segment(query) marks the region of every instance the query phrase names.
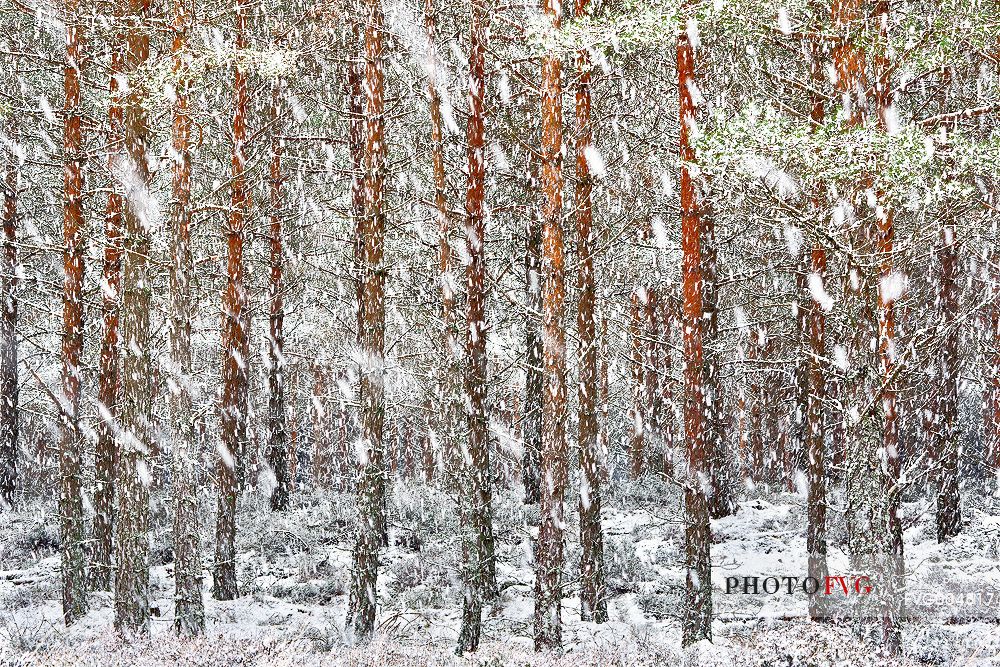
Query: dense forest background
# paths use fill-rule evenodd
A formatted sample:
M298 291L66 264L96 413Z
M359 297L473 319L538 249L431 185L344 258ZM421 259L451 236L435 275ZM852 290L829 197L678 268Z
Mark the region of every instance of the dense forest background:
M119 646L152 641L179 651L202 635L241 639L257 619L234 610L298 603L308 606L309 626L272 624L327 650L346 645L344 663L403 664L415 647L484 655L503 649L576 652L596 661L673 660L691 645L725 664L751 659L737 647L765 635L780 659L825 661L848 645L856 660L965 660L994 620L984 608L929 620L912 592L957 570L953 593L1000 582L996 497L1000 459L1000 326L998 230L1000 7L989 1L684 2L587 0L500 4L396 0L314 2L143 0L9 0L0 7L0 135L4 205L0 287L0 571L5 649L50 662L79 658L113 625ZM804 592L763 626L744 622L767 614L725 595L725 576L777 572L802 577L862 571L877 581L874 607L832 611L821 594ZM947 625L960 625L973 641L942 637Z

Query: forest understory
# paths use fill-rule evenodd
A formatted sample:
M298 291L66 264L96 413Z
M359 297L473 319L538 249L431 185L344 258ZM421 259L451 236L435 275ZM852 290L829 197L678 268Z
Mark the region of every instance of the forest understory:
M714 645L704 642L681 651L680 632L684 577L682 519L676 486L652 477L623 483L606 504L604 522L609 613L608 623L580 622L576 569L565 572L564 655L533 653L530 509L513 496L495 506L500 596L485 612L480 652L462 658L453 655L461 618L462 583L454 496L420 482L398 481L391 496L390 541L380 579L378 629L371 643L352 647L344 632L352 539L349 529L356 507L351 493L307 492L298 496L287 513L270 515L266 497L251 492L241 504L238 575L241 597L224 603L212 599L206 583L206 635L199 640L179 640L173 633L172 551L162 498L153 503L151 583L152 630L147 640L127 641L109 634L114 612L111 594L95 594L90 612L70 629L63 626L59 595L58 531L51 502L36 502L11 515L0 532L0 610L0 665L17 666L275 665L386 666L480 665L484 667L660 666L684 663L709 666L957 665L984 667L1000 664L1000 626L995 619L910 619L905 625L904 658L883 655L853 620L810 622L806 594L725 595L725 578L734 572L744 576L805 573L805 496L796 493L753 490L734 515L713 522ZM932 587L942 565L950 570L949 580L972 589L1000 590L1000 498L986 493L985 499L962 507L968 522L959 538L938 549L933 514L924 498L903 503L909 591ZM830 571L849 571L847 554L835 545L846 539L842 516L830 521ZM578 550L569 549L568 563L578 562Z

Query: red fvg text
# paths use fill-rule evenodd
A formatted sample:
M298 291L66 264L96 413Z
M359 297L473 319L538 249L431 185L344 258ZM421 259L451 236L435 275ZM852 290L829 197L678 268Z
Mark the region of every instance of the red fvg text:
M765 577L753 576L738 577L734 576L726 578L726 594L774 594L778 593L793 594L800 590L808 595L818 594L830 596L867 595L873 591L874 585L867 575L833 575L819 578L809 576L802 578L787 576L769 576Z

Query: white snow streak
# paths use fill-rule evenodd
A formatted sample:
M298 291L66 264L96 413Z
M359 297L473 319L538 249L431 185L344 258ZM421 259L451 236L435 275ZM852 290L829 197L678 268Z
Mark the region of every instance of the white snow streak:
M606 175L606 164L602 156L596 147L592 144L588 144L584 150L584 156L589 169L593 177L602 178Z
M808 286L812 299L821 307L824 312L831 312L834 304L834 300L825 289L822 278L818 273L811 273L808 277Z

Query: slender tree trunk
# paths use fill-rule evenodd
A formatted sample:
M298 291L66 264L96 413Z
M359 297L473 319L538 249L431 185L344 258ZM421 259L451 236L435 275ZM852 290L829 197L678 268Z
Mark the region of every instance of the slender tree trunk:
M826 387L823 363L825 356L825 318L821 304L814 301L811 305L809 316L809 362L807 417L807 438L808 526L807 533L808 575L822 582L828 573L826 515L827 510L825 436L823 402L825 398ZM823 281L826 267L826 251L818 240L811 252L812 274L815 280ZM815 621L823 617L822 596L812 594L809 599L810 617Z
M901 633L903 554L902 527L899 515L899 508L901 492L900 483L899 428L896 407L896 366L894 302L887 294L886 282L892 279L894 230L892 209L882 210L877 211L881 266L880 271L882 283L879 316L879 347L882 385L881 396L883 423L882 445L887 457L886 519L885 534L889 570L887 572L893 580L889 591L884 592L889 602L883 617L883 639L888 653L896 655L901 652Z
M568 481L568 457L566 437L567 403L565 333L564 327L565 291L564 243L562 224L562 104L561 61L558 54L548 53L542 58L541 142L542 225L543 363L544 373L540 524L536 561L534 630L536 651L561 647L561 618L562 572L564 562L565 492ZM559 0L543 0L543 11L553 27L558 30L561 24Z
M941 267L940 292L941 323L944 333L944 341L941 352L940 363L941 388L938 397L937 419L939 423L935 433L936 460L938 468L936 477L937 485L936 522L938 542L943 542L961 532L961 516L959 486L959 469L960 434L958 406L959 366L958 349L960 330L957 324L959 313L958 294L959 290L957 230L953 220L949 218L942 225L939 255Z
M603 623L608 620L604 567L603 531L601 524L602 496L601 484L602 458L600 450L597 403L598 395L598 347L596 313L596 284L593 253L596 236L593 228L592 193L592 177L588 160L588 151L592 150L591 95L592 70L588 50L582 49L575 54L578 76L575 99L576 123L576 175L575 198L579 264L577 282L579 295L577 325L579 338L578 355L579 376L577 396L578 400L578 438L580 469L580 498L579 502L581 555L580 574L581 620ZM588 0L575 0L575 16L582 20L587 16Z
M429 108L431 124L431 145L434 191L434 205L439 239L438 266L441 294L441 314L443 326L443 340L441 377L438 388L438 398L440 405L438 413L439 434L443 443L443 459L447 470L454 472L459 463L455 430L459 405L453 380L460 372L460 344L457 338L455 279L453 272L453 253L450 243L450 221L447 208L443 121L438 76L441 64L437 54L434 0L425 0L425 25L429 47L431 51L431 72L428 83Z
M647 389L649 397L651 429L655 437L655 460L654 469L659 475L667 474L669 466L666 454L673 438L669 432L670 424L668 399L670 394L669 383L669 374L670 358L669 341L670 331L669 296L666 291L654 293L652 312L647 315L654 333L649 345L650 365L650 376L647 380Z
M646 335L644 354L643 403L646 418L645 431L647 435L646 454L646 465L652 464L655 472L662 456L662 439L660 429L659 390L660 354L659 294L655 288L649 287L647 291L644 320Z
M632 405L630 412L630 438L629 447L630 469L632 479L638 479L645 470L645 433L647 424L645 386L644 380L646 372L642 335L644 330L643 319L648 293L645 287L637 287L633 292L631 302L631 316L629 322L629 341L631 352Z
M984 378L984 392L986 397L983 416L985 439L985 462L987 471L993 476L994 494L1000 494L1000 297L1000 276L998 276L997 227L995 221L992 233L994 241L989 246L987 253L986 268L990 303L985 317L988 327L985 337L986 374Z
M329 453L331 446L331 436L329 428L329 408L327 381L327 370L320 362L313 362L311 366L313 373L313 381L312 398L310 406L313 453L312 458L313 481L316 489L327 489L332 476L330 472Z
M358 481L358 510L348 621L356 637L364 639L372 635L375 625L379 549L385 541L385 483L383 431L384 427L384 371L383 366L385 313L384 294L385 272L383 261L386 216L384 207L386 164L383 97L384 91L383 55L384 43L381 0L366 0L365 51L365 212L360 243L361 273L359 346L363 357L360 372L361 432L361 470Z
M792 459L791 450L792 446L793 424L792 416L787 412L785 412L776 420L779 426L778 443L778 449L776 457L776 468L777 480L778 484L784 483L784 487L787 492L794 492L794 477L792 467ZM779 394L780 400L776 401L775 410L781 409L791 402L790 396L796 389L793 384L788 384Z
M12 148L8 153L3 185L4 195L2 224L3 232L2 268L0 268L0 509L12 509L15 505L15 496L18 486L18 448L19 428L18 401L19 397L17 327L18 311L17 242L17 201L19 182L19 166L17 156ZM15 124L11 121L10 142L14 142L16 137L13 131Z
M796 321L796 357L793 368L792 397L792 407L790 416L789 445L786 451L786 471L788 487L791 492L796 491L796 480L801 472L805 473L808 487L808 418L810 387L810 345L812 305L808 288L809 273L811 272L811 250L804 242L800 254L796 261L795 275L796 297L794 304L794 313ZM805 462L805 470L801 469Z
M599 317L601 329L598 346L599 352L597 390L598 434L597 451L600 457L600 464L598 470L598 478L603 487L609 480L608 460L609 446L610 399L609 394L609 356L608 347L607 318L602 312Z
M902 523L899 514L902 491L899 426L897 407L897 355L895 305L892 282L901 279L894 274L894 210L882 201L886 198L878 192L876 211L878 254L880 261L879 315L878 320L882 415L883 419L882 449L885 453L887 474L885 493L886 502L885 549L889 586L884 591L882 632L882 639L887 652L893 656L902 653L902 628L904 608L904 563ZM883 50L875 59L876 80L872 91L882 130L888 133L893 131L887 115L893 103L889 61ZM889 0L877 0L874 10L883 49L888 47ZM954 385L957 391L957 377L953 376ZM953 233L948 240L955 242Z
M765 479L777 488L781 488L784 477L781 463L784 456L784 416L782 395L784 389L782 385L784 378L781 369L774 363L777 358L777 338L767 336L768 332L763 330L761 359L771 364L765 372L761 398L762 428L764 439L764 467Z
M959 270L957 227L952 216L946 212L941 227L941 243L938 253L940 265L940 326L944 336L939 363L940 384L937 396L936 425L933 437L933 460L936 465L936 529L938 542L942 542L961 533L961 513L959 483L959 465L961 432L958 413L959 367ZM950 85L951 72L947 69L944 76L945 92ZM941 102L943 108L948 97L946 92ZM883 12L889 13L887 5Z
M882 393L879 355L865 355L870 339L881 335L880 324L882 305L879 297L878 272L882 267L869 268L861 265L857 258L878 253L879 231L866 221L852 231L852 250L847 259L848 269L845 290L853 298L848 301L850 327L845 332L849 369L845 374L841 404L845 420L851 423L845 431L844 469L847 507L845 514L851 563L856 567L869 562L880 555L885 542L885 481L878 455L885 432L882 410L866 411L866 400L879 400ZM838 38L832 55L837 73L836 89L841 101L841 123L848 130L864 123L867 102L865 53L858 43L858 30L865 25L861 0L839 0L833 4L833 22ZM867 183L849 186L848 200L855 201ZM853 413L869 417L859 421L849 417Z
M466 509L465 588L462 623L457 653L478 650L483 600L496 588L489 436L487 405L486 305L485 198L485 92L486 8L476 0L472 6L469 53L469 116L467 128L468 176L466 200L466 236L469 258L467 269L467 327L465 373L465 390L468 402L468 440L464 489Z
M83 506L82 499L82 442L79 427L79 412L81 393L83 334L83 312L82 293L84 270L83 162L85 158L83 149L81 79L84 60L83 33L78 0L67 0L66 5L66 56L64 71L65 108L63 146L64 162L63 229L64 236L63 331L61 348L62 360L62 398L59 460L60 476L60 496L59 505L62 552L62 606L65 623L71 624L87 612Z
M747 388L741 385L738 389L737 406L737 425L738 433L737 437L738 455L741 477L745 479L749 477L748 464L750 457L749 414L747 399ZM746 349L741 341L738 350L738 356L748 359Z
M365 113L364 109L365 97L364 85L365 63L363 58L354 57L349 64L347 74L347 87L349 127L348 144L352 166L351 197L351 212L354 225L353 254L355 278L356 318L357 334L359 338L363 324L360 306L362 299L362 264L363 236L365 212ZM357 23L353 27L353 45L363 43Z
M764 383L762 387L761 406L763 417L764 449L765 463L764 467L765 479L777 488L781 488L784 477L781 463L784 456L784 416L782 395L784 378L781 369L774 363L777 359L777 338L769 336L765 329L763 336L762 358L770 364L764 374Z
M704 368L705 378L703 387L706 415L705 443L710 487L708 493L709 513L712 518L719 518L731 515L736 511L735 486L731 477L731 467L726 442L726 415L723 405L723 393L719 376L721 351L716 347L719 336L717 263L717 246L714 211L703 201L699 204L702 229L702 252L703 326ZM692 109L692 123L697 115Z
M755 484L763 482L765 478L765 465L764 440L765 421L762 414L764 399L764 391L760 380L761 372L750 369L751 379L749 390L751 404L748 421L749 477ZM763 339L764 334L760 329L755 329L750 332L748 344L748 361L751 365L762 357L764 348Z
M843 470L847 499L846 521L848 529L849 552L856 552L857 517L866 511L856 499L863 497L873 500L874 494L863 491L854 491L859 476L864 478L872 461L858 460L867 456L858 452L859 440L857 429L851 426L851 412L863 409L859 406L865 391L859 391L859 379L849 375L864 366L856 356L863 352L865 339L872 334L857 325L857 320L871 322L870 309L865 295L870 285L870 278L859 266L854 255L871 254L865 231L861 235L859 252L850 254L848 258L844 293L862 304L856 308L864 314L850 313L854 326L846 330L844 343L851 369L830 380L830 402L837 406L834 416L833 440L833 462L835 470ZM836 73L835 91L839 100L840 122L844 128L854 128L863 123L865 115L865 71L864 54L855 33L860 24L861 0L834 0L832 4L832 21L836 40L831 54ZM851 187L844 195L849 200L856 196L856 187Z
M128 50L123 68L128 84L124 113L124 149L115 162L124 189L123 216L124 223L121 322L124 355L123 363L118 476L115 602L115 628L146 635L149 631L149 487L151 480L147 461L152 445L152 394L150 346L150 320L151 278L148 266L155 212L149 191L151 178L148 159L149 127L144 103L146 92L140 73L149 56L149 35L146 24L148 5L144 0L130 0L129 11L131 22L127 37Z
M525 240L525 278L526 282L525 299L526 303L525 332L526 357L522 473L525 504L534 505L540 502L541 492L542 405L544 388L542 339L540 327L540 314L542 310L542 293L541 260L542 234L541 218L532 210L528 216Z
M700 478L708 472L706 408L702 318L704 294L702 244L704 233L698 187L691 169L696 157L691 138L695 120L693 89L695 84L694 49L687 32L682 30L677 37L677 70L678 74L681 175L681 214L683 263L682 267L685 381L685 428L687 444L687 476L684 485L685 521L685 555L686 581L682 630L682 644L686 646L711 637L712 601L711 576L711 534L708 499Z
M399 459L401 443L399 436L399 417L397 416L393 421L394 426L393 431L389 437L385 439L387 450L387 457L388 479L397 479L399 472Z
M250 195L245 173L246 165L247 120L249 97L246 73L237 62L233 70L234 111L231 192L231 209L225 234L227 246L227 281L223 296L222 331L222 370L221 439L217 471L218 499L215 560L213 575L213 597L218 600L232 600L238 596L236 572L236 509L239 492L243 483L247 437L248 385L248 307L245 281L244 250ZM248 11L247 0L235 0L236 38L235 46L237 53L248 49L247 30Z
M281 119L280 108L283 83L279 77L273 82L270 115L271 132L270 193L271 217L269 231L270 262L269 305L270 311L268 357L268 432L269 436L268 463L275 477L275 486L271 494L270 502L272 510L284 511L289 507L289 473L285 395L286 363L284 353L284 312L283 241L282 220L285 210L282 167L283 139L280 135Z
M421 435L422 451L422 459L421 466L423 473L423 480L427 485L433 482L437 465L434 443L431 435L433 431L432 418L432 408L429 398L424 404L425 417L424 420L424 430Z
M172 145L174 153L171 208L172 258L170 269L171 322L170 353L176 379L171 394L172 467L175 510L173 528L174 543L175 613L174 629L180 636L189 637L203 635L205 631L205 616L202 592L202 567L200 543L198 434L194 418L193 401L194 384L191 346L192 324L195 314L195 305L191 295L191 283L195 274L191 242L191 154L190 150L191 120L189 105L190 71L190 56L187 43L190 18L187 0L173 0L173 70L176 77L172 127Z
M831 480L839 480L844 477L840 471L843 469L846 456L847 440L845 420L846 416L844 411L840 388L842 383L840 377L832 373L827 382L829 404L836 407L832 409L834 413L830 430L832 469L830 474Z
M356 46L361 45L362 54L353 53L347 72L347 94L349 106L348 115L350 120L348 142L352 168L351 195L351 213L354 230L353 245L353 262L355 294L356 340L360 341L364 325L361 306L363 298L363 251L364 247L366 194L365 189L365 139L366 135L364 78L365 74L365 62L363 52L363 40L359 24L356 21L352 27L352 45ZM360 414L354 409L348 428L349 437L356 435L360 429ZM353 488L353 480L345 478L345 486ZM351 462L347 462L349 471Z
M298 490L298 449L299 425L296 398L300 374L299 367L295 366L291 378L288 405L289 438L288 447L289 475L289 489L292 494ZM345 460L344 465L346 470L349 463ZM346 485L346 479L342 482Z
M826 512L827 514L825 432L823 403L826 396L826 380L824 371L825 347L825 305L815 298L822 293L826 269L826 251L818 235L811 251L811 273L807 280L803 302L808 303L806 341L806 420L805 443L807 457L808 513L807 540L808 562L808 576L823 582L828 574ZM825 85L822 44L817 38L810 41L811 59L811 81L816 91L821 91ZM811 94L811 126L814 132L823 125L825 114L824 98L818 92ZM825 616L822 597L817 591L809 596L809 612L811 620L819 620ZM821 194L813 197L813 208L817 215L823 215L824 204ZM816 283L809 289L809 281Z
M98 382L99 419L97 425L97 440L95 456L95 475L93 539L90 579L94 590L110 590L112 583L112 561L115 494L115 477L118 458L115 432L118 427L116 422L118 394L120 381L119 310L121 279L121 267L122 199L118 184L112 176L105 215L105 237L102 284L103 333L100 352L100 372ZM113 171L123 138L123 111L119 78L123 67L123 49L117 38L112 46L109 83L110 101L108 117L108 171Z
M661 405L659 418L662 443L662 472L672 478L674 473L675 423L675 412L672 373L672 352L671 341L674 322L676 318L676 307L675 298L671 295L666 295L661 300L660 317L661 327L660 342L660 364L658 393L658 399Z
M349 442L350 424L350 416L346 400L343 396L339 402L338 429L338 446L339 460L337 468L339 477L337 487L342 492L348 492L352 490L351 478L353 471L350 452L351 446ZM346 377L342 377L341 382L347 382Z
M411 481L415 480L415 472L416 468L415 461L415 444L413 436L413 430L411 420L406 418L401 435L402 443L402 474L406 480Z

